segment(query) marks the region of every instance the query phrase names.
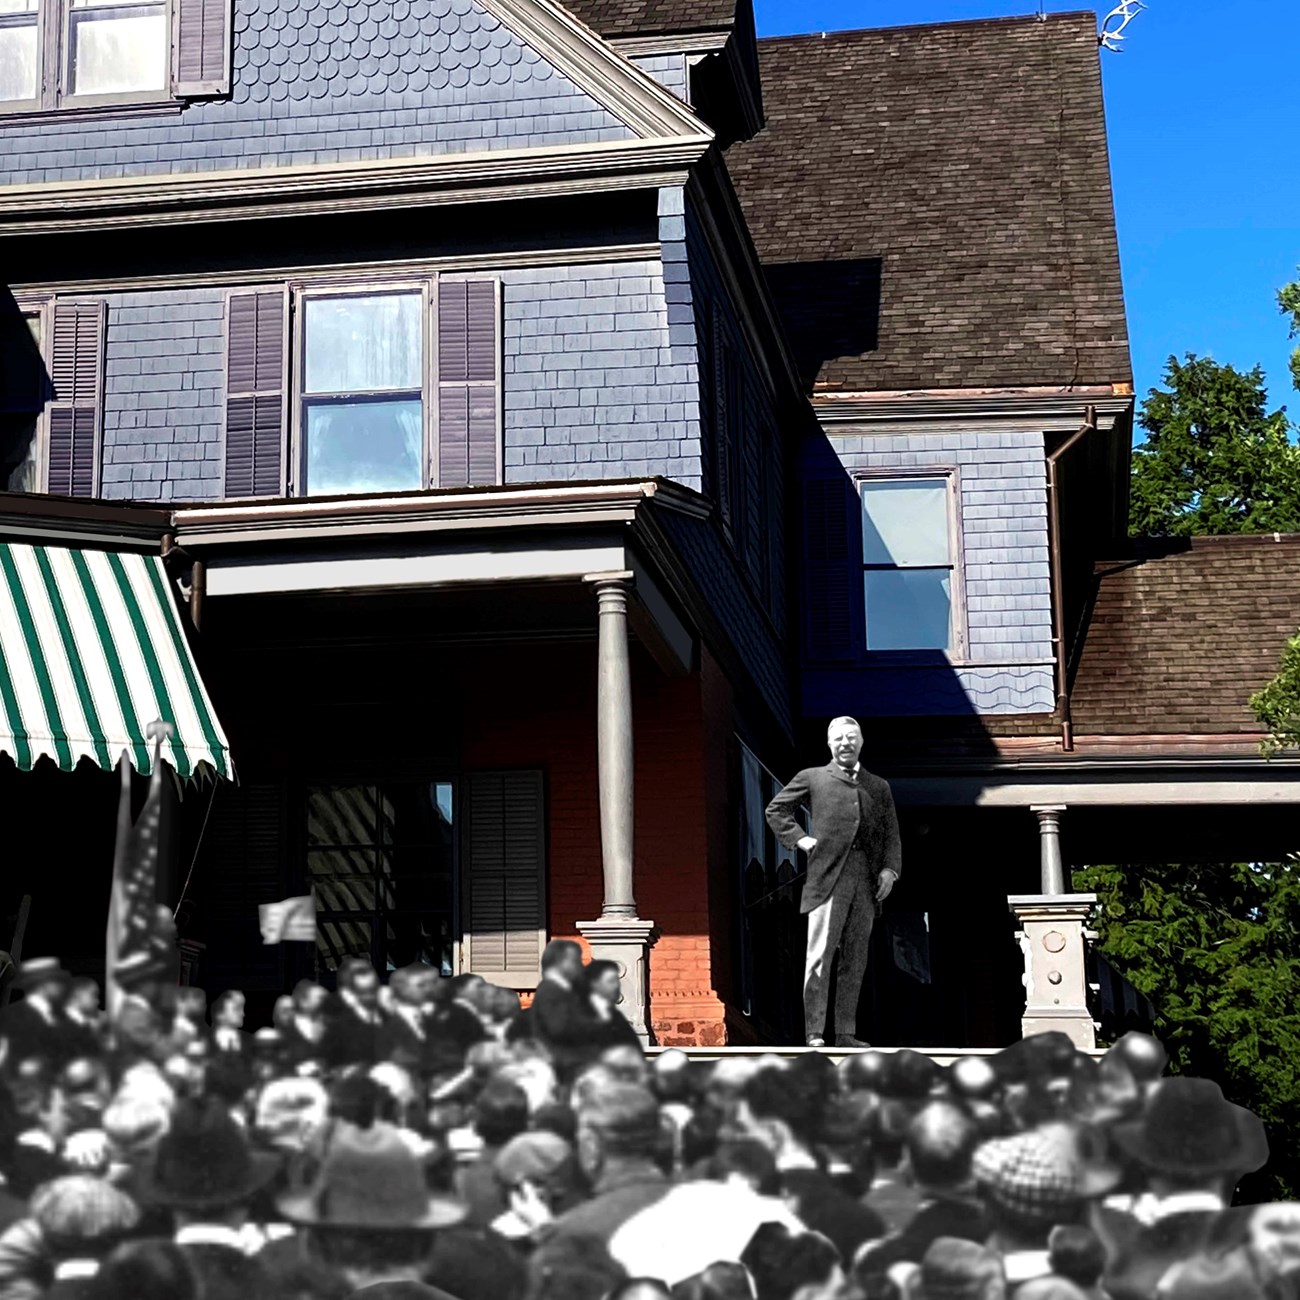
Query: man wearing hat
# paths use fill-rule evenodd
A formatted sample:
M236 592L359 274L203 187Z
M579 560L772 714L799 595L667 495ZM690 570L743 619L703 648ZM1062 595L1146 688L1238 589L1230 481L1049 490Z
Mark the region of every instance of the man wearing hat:
M171 1210L175 1226L174 1238L201 1282L201 1291L206 1300L272 1300L270 1276L247 1254L249 1239L245 1232L250 1204L278 1172L280 1161L274 1153L254 1151L226 1108L214 1099L179 1102L167 1132L158 1142L152 1163L138 1181L139 1193L144 1204Z
M859 996L867 965L870 938L877 911L897 882L901 869L901 847L894 803L888 782L862 769L858 759L864 737L854 718L834 718L827 732L832 761L827 766L801 770L766 808L766 819L779 841L788 849L803 849L809 857L799 910L809 917L804 988L805 1033L808 1046L823 1046L831 965L837 949L840 953L834 1021L836 1046L866 1047L855 1035ZM813 834L805 834L795 815L803 804L809 808Z
M42 1300L86 1300L94 1294L93 1279L102 1260L140 1223L140 1209L128 1195L101 1178L87 1175L67 1175L43 1184L31 1197L30 1216L40 1230L45 1254L53 1274L53 1284L43 1293Z
M1113 1126L1113 1142L1144 1172L1149 1193L1141 1197L1113 1199L1095 1209L1092 1225L1107 1247L1111 1260L1103 1283L1117 1300L1149 1296L1160 1277L1174 1263L1198 1252L1217 1228L1240 1178L1262 1167L1268 1158L1268 1143L1263 1124L1251 1111L1226 1101L1217 1083L1207 1079L1172 1077L1157 1084L1140 1118Z
M6 1062L11 1066L24 1059L41 1059L56 1070L66 1063L73 1046L62 1011L72 978L55 957L39 957L22 962L13 982L14 990L23 992L22 1000L10 1004L0 1012L0 1033L7 1045Z
M381 1121L363 1129L342 1121L336 1125L316 1179L310 1186L280 1196L276 1203L284 1218L304 1230L303 1244L308 1258L322 1263L356 1290L385 1283L424 1283L439 1300L455 1300L436 1288L436 1280L426 1277L427 1262L438 1230L463 1222L465 1211L460 1203L429 1191L421 1162L397 1128ZM272 1243L262 1254L270 1260L281 1243Z
M960 1238L940 1237L934 1240L924 1253L911 1295L913 1300L1003 1300L1007 1293L1002 1263L995 1251L977 1243Z

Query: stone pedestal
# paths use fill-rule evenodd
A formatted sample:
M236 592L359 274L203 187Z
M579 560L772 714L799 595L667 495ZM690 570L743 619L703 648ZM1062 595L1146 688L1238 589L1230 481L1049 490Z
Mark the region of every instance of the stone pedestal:
M1023 926L1017 936L1024 954L1026 1002L1022 1023L1023 1036L1052 1031L1065 1032L1079 1048L1090 1050L1096 1046L1096 1027L1087 1005L1087 985L1085 955L1085 925L1097 895L1090 894L1048 894L1008 896L1008 904Z
M649 984L648 957L654 926L652 921L621 917L603 917L596 920L577 923L577 929L590 946L592 960L611 960L618 964L622 989L620 1008L645 1046L649 1041L647 1018Z

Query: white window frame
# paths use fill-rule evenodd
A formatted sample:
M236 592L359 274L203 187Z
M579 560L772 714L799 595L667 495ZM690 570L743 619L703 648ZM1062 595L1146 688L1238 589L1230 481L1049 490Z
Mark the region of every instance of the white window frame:
M290 449L287 490L290 497L305 497L307 447L304 414L308 396L304 391L306 353L305 304L309 300L348 297L361 298L419 293L421 297L421 430L422 438L420 491L433 485L435 441L433 429L436 388L436 338L433 319L433 279L426 277L339 283L316 282L290 286L290 364L285 389L290 404Z
M860 585L863 615L862 634L864 651L868 661L875 664L933 662L935 655L943 655L951 664L967 661L969 644L964 575L964 541L961 523L959 468L954 465L876 468L855 471L853 475L858 501L858 526L861 539L865 517L863 485L868 483L895 482L942 481L947 489L948 536L951 579L950 615L950 645L946 651L929 648L895 649L871 649L865 606L865 576L868 571L890 571L913 566L898 566L867 563L863 557Z

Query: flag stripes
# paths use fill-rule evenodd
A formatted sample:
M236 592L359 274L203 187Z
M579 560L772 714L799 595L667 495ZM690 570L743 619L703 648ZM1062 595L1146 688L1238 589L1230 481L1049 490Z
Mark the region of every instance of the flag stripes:
M159 557L0 542L0 752L8 752L22 771L46 755L67 771L85 757L108 769L125 748L138 772L149 773L152 762L143 724L158 719L172 723L173 735L163 743L162 756L185 779L202 766L230 778L232 774L228 745L188 651Z

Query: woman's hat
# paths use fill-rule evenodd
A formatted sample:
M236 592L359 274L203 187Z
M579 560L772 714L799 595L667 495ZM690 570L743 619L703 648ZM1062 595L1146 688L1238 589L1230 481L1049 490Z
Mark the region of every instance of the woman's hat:
M140 1210L132 1198L104 1179L89 1175L65 1175L39 1186L30 1198L29 1212L47 1241L69 1246L107 1245L133 1230L139 1222Z
M1269 1147L1263 1123L1253 1112L1225 1100L1218 1084L1208 1079L1176 1077L1159 1082L1141 1118L1113 1127L1115 1144L1146 1169L1159 1173L1195 1177L1241 1175L1260 1169L1268 1159Z
M188 1102L178 1105L167 1133L159 1140L152 1164L141 1175L140 1193L149 1204L191 1211L229 1207L251 1199L277 1172L281 1162L275 1154L252 1151L244 1133L221 1104L210 1100L206 1102Z
M344 1228L348 1230L389 1232L437 1229L461 1222L468 1212L460 1202L432 1194L426 1185L423 1165L396 1127L382 1122L363 1129L340 1120L336 1126L317 1179L310 1188L279 1197L276 1205L288 1221L307 1226Z

